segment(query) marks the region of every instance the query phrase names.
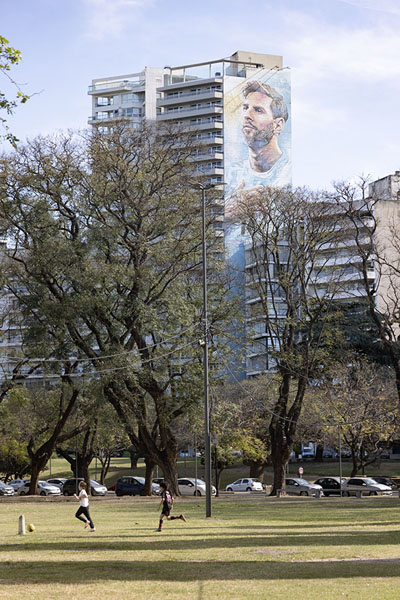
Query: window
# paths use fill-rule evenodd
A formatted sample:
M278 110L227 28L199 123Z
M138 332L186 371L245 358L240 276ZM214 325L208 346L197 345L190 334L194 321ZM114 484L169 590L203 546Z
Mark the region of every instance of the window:
M139 108L134 107L130 107L123 110L123 112L124 116L131 117L140 117L142 114L142 110Z
M137 102L142 102L143 100L143 94L133 93L126 93L121 95L121 99L122 103Z
M98 97L97 100L97 106L108 106L113 104L114 102L114 98L112 97Z

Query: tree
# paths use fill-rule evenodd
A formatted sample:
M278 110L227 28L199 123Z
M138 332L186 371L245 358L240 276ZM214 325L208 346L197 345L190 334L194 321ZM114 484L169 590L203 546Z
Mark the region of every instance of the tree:
M327 435L333 435L337 439L339 427L343 442L351 451L352 465L352 478L361 470L363 474L366 466L376 461L385 446L392 441L398 430L399 420L399 410L395 390L395 381L393 370L384 367L380 367L362 358L356 359L353 355L353 362L344 361L335 363L334 367L335 377L324 383L319 391L321 396L318 405L318 415Z
M219 446L224 442L231 457L233 451L240 451L243 458L243 464L250 467L250 477L263 479L263 471L269 460L270 442L268 427L269 419L273 407L272 398L275 385L274 376L270 374L242 382L238 380L234 383L222 386L218 389L218 393L213 394L213 429L220 439Z
M0 115L5 113L8 116L12 115L15 109L19 103L24 104L29 98L29 96L21 91L20 87L10 75L10 72L13 66L17 65L22 59L21 53L10 45L8 40L1 36L0 37L0 71L8 80L8 81L17 91L15 99L9 99L4 92L0 91ZM0 121L6 133L2 137L12 143L14 146L18 140L10 131L8 126L6 117L0 116Z
M351 228L351 242L354 246L353 265L358 271L366 305L378 337L388 361L395 373L397 393L400 404L400 257L400 215L395 188L391 198L377 186L369 188L367 179L361 179L357 184L341 183L336 184L332 197L347 224L347 229Z
M48 324L58 326L65 334L63 345L58 347L58 356L77 356L82 374L101 381L102 392L124 425L133 446L145 457L147 493L151 494L151 477L155 464L161 468L172 492L178 494L176 475L177 441L173 431L173 423L202 397L202 370L199 325L201 321L201 231L198 193L189 185L193 172L191 139L183 147L176 144L176 132L145 125L141 131L116 126L110 134L96 134L80 139L73 135L36 139L4 159L4 179L0 200L0 215L8 226L8 233L14 244L7 252L10 286L22 307L30 335L40 353L46 344ZM210 256L213 260L210 271L210 326L229 317L233 301L225 297L221 253L209 224L208 228ZM211 367L214 354L210 351Z
M275 370L278 384L271 417L269 423L269 432L274 475L273 494L284 485L285 470L295 439L297 426L301 413L306 390L313 378L318 376L326 363L336 340L336 332L331 309L335 296L341 288L341 270L330 265L328 257L324 255L324 249L337 244L341 234L340 221L333 205L324 194L314 194L305 189L276 188L254 189L242 197L238 207L238 220L245 224L249 235L249 261L253 265L247 272L247 297L260 300L249 305L248 319L263 327L263 338L258 334L258 339L252 344L256 352L264 354L270 361L263 367Z
M46 390L44 386L35 389L21 388L13 389L2 405L0 415L3 433L13 431L14 447L24 445L28 461L30 476L30 494L35 494L39 477L46 465L57 445L73 437L80 431L80 427L71 430L66 427L76 406L79 391L67 380L61 385L51 390Z

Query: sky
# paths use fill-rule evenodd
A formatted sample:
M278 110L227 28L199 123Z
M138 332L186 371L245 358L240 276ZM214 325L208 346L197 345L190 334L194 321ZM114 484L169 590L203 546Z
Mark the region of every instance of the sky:
M9 122L10 129L21 141L40 135L50 135L60 130L86 128L91 109L91 99L86 93L93 78L136 73L146 66L153 67L176 66L228 57L237 50L283 55L284 66L290 67L292 80L293 184L326 189L334 182L366 176L376 180L400 169L399 142L400 120L400 0L205 0L193 2L185 0L0 0L1 13L0 34L22 52L23 61L10 72L24 93L32 95L28 103L18 107ZM12 93L0 73L0 90ZM1 149L9 151L4 142Z

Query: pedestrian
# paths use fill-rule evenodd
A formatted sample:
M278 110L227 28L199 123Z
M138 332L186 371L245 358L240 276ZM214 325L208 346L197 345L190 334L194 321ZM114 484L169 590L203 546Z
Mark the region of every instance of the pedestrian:
M160 515L159 526L155 531L162 532L163 520L164 516L169 520L174 520L178 519L182 520L186 523L186 517L182 514L178 516L174 516L170 514L173 507L174 499L169 491L165 482L160 482L161 492L161 499L160 504L158 510L162 507L161 513Z
M80 502L80 506L75 515L76 518L85 523L84 527L85 529L90 526L90 532L95 532L96 530L95 528L89 512L89 500L88 495L86 490L88 485L83 481L79 481L79 496L74 494L75 499ZM84 514L85 518L80 515Z

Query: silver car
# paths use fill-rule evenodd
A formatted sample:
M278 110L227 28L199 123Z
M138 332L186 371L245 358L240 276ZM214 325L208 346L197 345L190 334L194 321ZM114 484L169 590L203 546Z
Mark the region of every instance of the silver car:
M21 479L15 479L8 482L7 481L7 485L12 487L13 488L15 492L17 492L19 488L23 486L25 484L25 480Z
M66 478L54 478L52 479L48 479L47 482L48 483L52 485L54 485L60 488L61 492L63 489L64 482L68 479Z
M263 491L263 486L260 480L255 478L243 478L238 480L226 486L226 491L230 492L243 491L251 492L252 491Z
M311 483L304 479L300 478L286 478L285 483L285 489L286 493L295 495L306 496L314 496L318 497L323 495L323 490L320 485Z
M54 485L51 485L45 481L38 480L37 486L36 493L42 496L61 495L61 492L60 488ZM21 496L29 494L30 482L31 481L27 481L23 486L19 488L17 493Z
M389 486L376 482L373 478L363 477L354 477L347 480L342 486L342 495L345 496L367 495L371 496L376 495L392 495L392 490Z
M7 496L15 495L14 494L14 490L11 486L4 483L5 482L0 481L0 495Z
M206 496L206 484L202 479L198 479L196 484L196 479L192 478L179 478L178 483L179 491L181 495L200 496ZM211 494L216 496L216 488L213 486L211 486Z

